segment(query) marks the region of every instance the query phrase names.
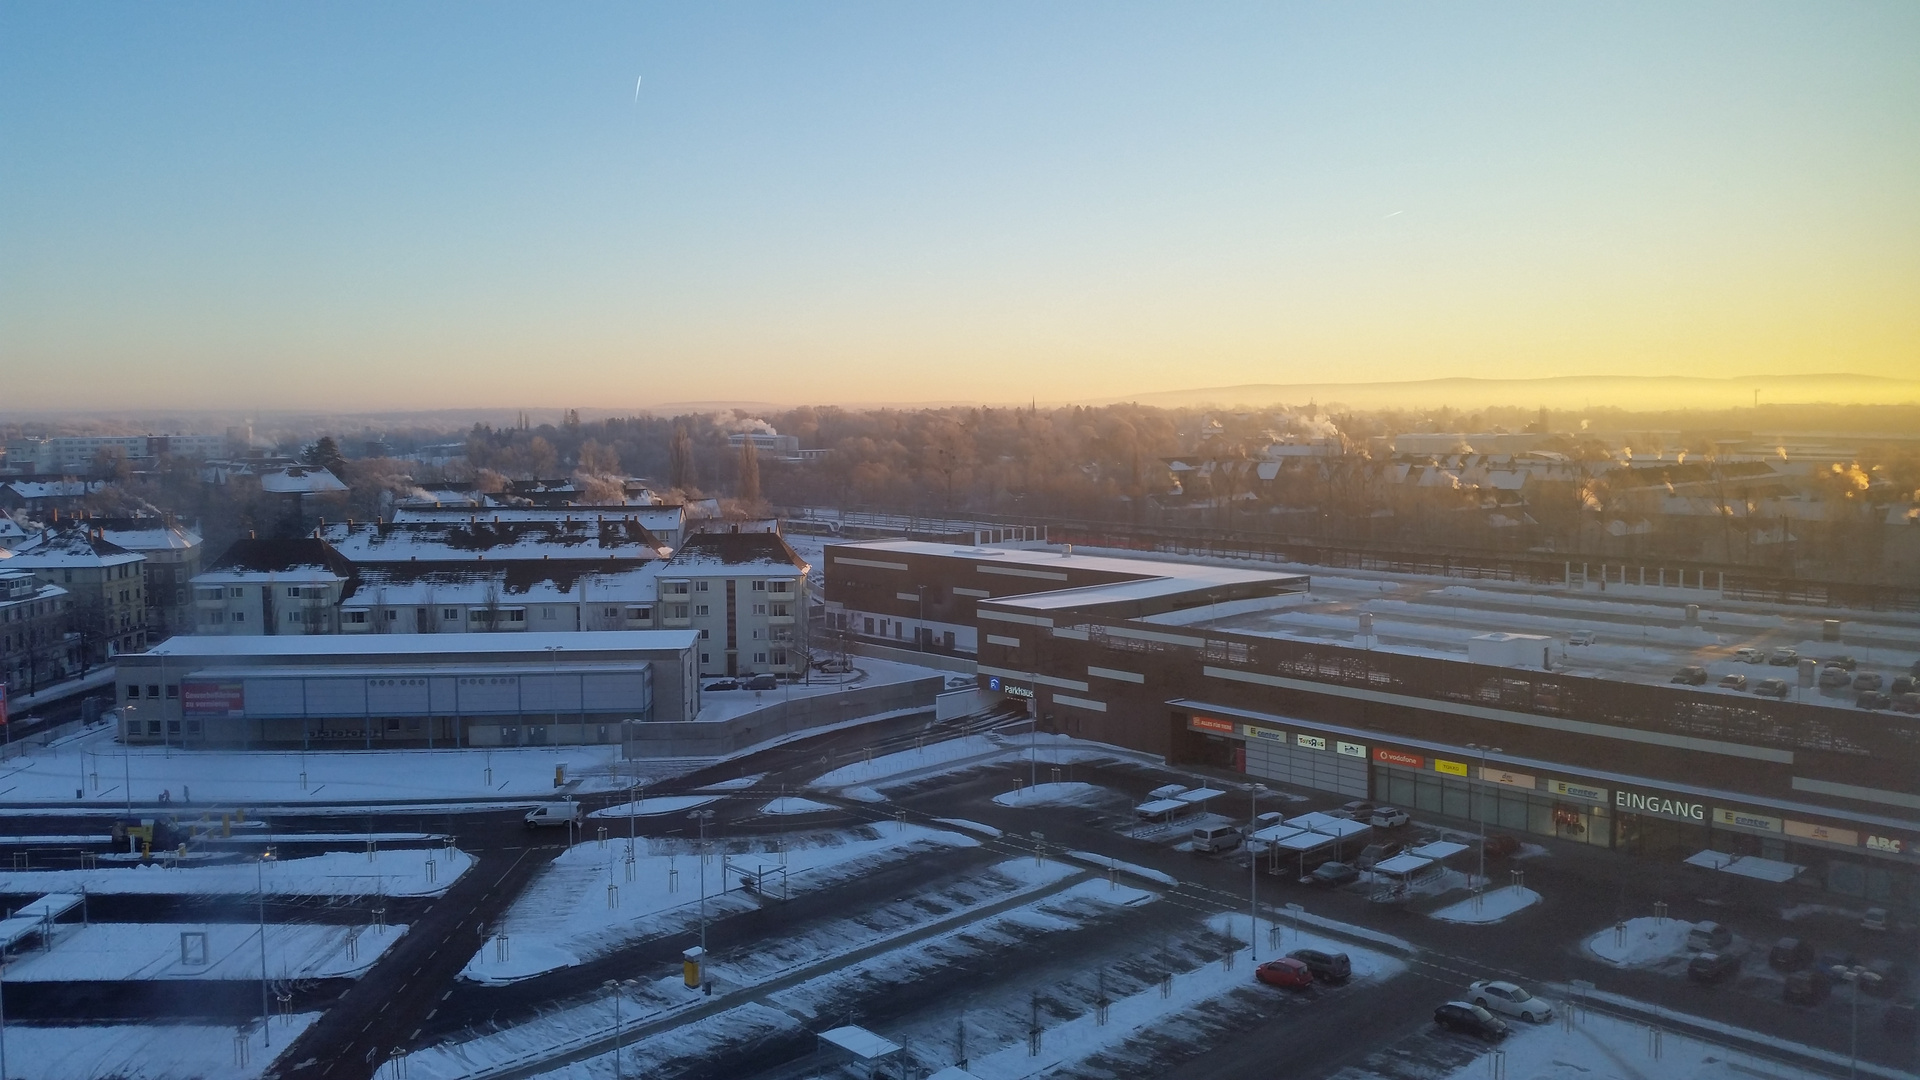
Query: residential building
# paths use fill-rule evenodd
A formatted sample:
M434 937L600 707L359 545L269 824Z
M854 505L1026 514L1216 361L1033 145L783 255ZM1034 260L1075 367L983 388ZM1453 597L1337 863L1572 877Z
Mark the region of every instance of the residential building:
M151 640L161 640L174 634L193 633L197 624L190 582L200 572L204 541L197 533L168 517L86 518L86 523L98 529L108 542L143 555L147 605L146 622Z
M107 540L102 530L83 520L56 524L21 545L5 563L7 570L30 571L42 582L65 588L74 605L74 628L82 640L81 666L103 663L115 655L145 648L149 640L143 554L125 549Z
M33 693L79 670L80 642L72 630L74 614L72 598L63 587L42 582L33 572L9 569L0 562L0 682L4 682L9 700Z
M733 532L694 534L658 572L660 627L697 630L700 674L730 676L763 673L794 675L806 670L808 598L806 579L810 567L777 532Z
M219 636L294 636L337 633L340 627L339 603L354 575L353 567L324 541L316 538L260 539L251 537L234 542L211 566L191 579L196 634Z

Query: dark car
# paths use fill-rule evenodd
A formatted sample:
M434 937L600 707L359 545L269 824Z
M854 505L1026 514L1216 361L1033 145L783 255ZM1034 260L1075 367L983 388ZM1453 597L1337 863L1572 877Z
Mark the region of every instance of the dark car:
M1355 864L1361 869L1371 869L1378 864L1401 854L1406 847L1403 843L1392 841L1384 841L1369 845L1360 852Z
M1454 1001L1439 1006L1434 1013L1435 1023L1451 1031L1472 1034L1488 1042L1500 1041L1510 1032L1506 1022L1494 1016L1487 1010L1466 1002Z
M1884 684L1883 676L1877 672L1863 672L1855 675L1852 681L1853 688L1857 690L1877 691L1881 689Z
M1670 679L1671 683L1691 685L1704 685L1708 680L1708 673L1704 667L1692 665L1679 668Z
M1314 977L1307 965L1298 959L1282 958L1260 965L1256 971L1256 979L1264 984L1298 989L1310 987L1314 981Z
M1783 1000L1789 1004L1813 1006L1823 1003L1831 993L1832 980L1825 972L1817 970L1804 970L1792 973L1787 977L1783 992Z
M1797 664L1799 659L1796 649L1789 647L1780 647L1772 650L1768 657L1768 664L1774 666L1793 666Z
M777 688L777 678L771 674L757 674L746 680L743 685L743 689L756 690L771 690Z
M1303 879L1304 883L1325 887L1339 887L1358 880L1360 871L1352 866L1339 862L1328 862L1322 864Z
M1916 679L1911 676L1898 676L1893 679L1888 688L1889 694L1896 695L1912 692L1916 685Z
M740 683L737 679L725 678L707 684L702 688L706 691L727 691L740 689Z
M1763 680L1751 691L1757 695L1774 697L1783 699L1788 696L1790 688L1785 680L1777 678L1769 678Z
M1852 656L1842 655L1822 660L1823 667L1841 668L1849 672L1856 670L1858 661Z
M1875 691L1861 691L1856 698L1856 707L1864 709L1872 709L1876 710L1889 708L1892 700L1889 694Z
M1781 937L1769 951L1768 962L1773 969L1789 972L1803 970L1813 963L1815 954L1811 945L1803 939L1792 937Z
M1690 980L1709 985L1717 984L1738 973L1742 959L1732 952L1708 952L1695 955L1689 963L1687 973Z
M1485 853L1487 858L1504 858L1518 853L1521 848L1521 842L1517 837L1506 834L1488 834L1485 838Z
M1744 691L1748 689L1748 679L1746 675L1740 674L1727 674L1720 679L1718 685L1722 688Z
M1909 692L1892 695L1890 706L1893 711L1910 714L1920 714L1920 692Z
M1351 977L1351 963L1346 953L1331 953L1310 949L1300 949L1287 953L1288 957L1305 965L1317 981L1329 983L1343 983Z

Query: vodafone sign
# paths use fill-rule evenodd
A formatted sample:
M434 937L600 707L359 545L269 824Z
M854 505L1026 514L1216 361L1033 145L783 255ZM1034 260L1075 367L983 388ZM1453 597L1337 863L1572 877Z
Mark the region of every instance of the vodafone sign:
M1424 769L1426 760L1421 756L1397 751L1376 748L1373 753L1374 760L1386 764L1396 765L1416 769Z

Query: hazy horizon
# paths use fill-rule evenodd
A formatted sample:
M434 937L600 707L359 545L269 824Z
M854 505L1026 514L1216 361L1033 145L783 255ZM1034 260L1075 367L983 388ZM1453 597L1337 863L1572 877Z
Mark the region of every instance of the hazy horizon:
M90 409L387 410L731 401L890 403L1104 401L1200 388L1566 375L1785 376L1823 371L1912 380L1920 350L1920 157L1918 7L1707 4L1610 8L980 5L911 9L859 4L640 10L611 5L262 8L212 4L110 9L14 5L0 12L0 141L0 411Z

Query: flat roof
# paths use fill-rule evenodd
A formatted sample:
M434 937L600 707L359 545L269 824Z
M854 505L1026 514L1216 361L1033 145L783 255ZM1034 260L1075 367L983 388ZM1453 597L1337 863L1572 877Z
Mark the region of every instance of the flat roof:
M1308 574L1255 570L1154 559L1071 554L1053 548L1041 549L989 546L974 547L914 540L875 540L828 544L828 553L845 548L947 558L971 559L1016 566L1122 574L1135 577L1175 579L1188 582L1190 586L1209 583L1240 584L1289 579L1308 580Z
M140 653L122 655L122 661L143 656L192 658L356 656L378 654L423 657L471 654L494 655L553 650L556 662L571 654L590 652L674 651L691 649L699 638L695 630L629 630L617 631L535 632L530 631L385 635L217 636L175 636Z

